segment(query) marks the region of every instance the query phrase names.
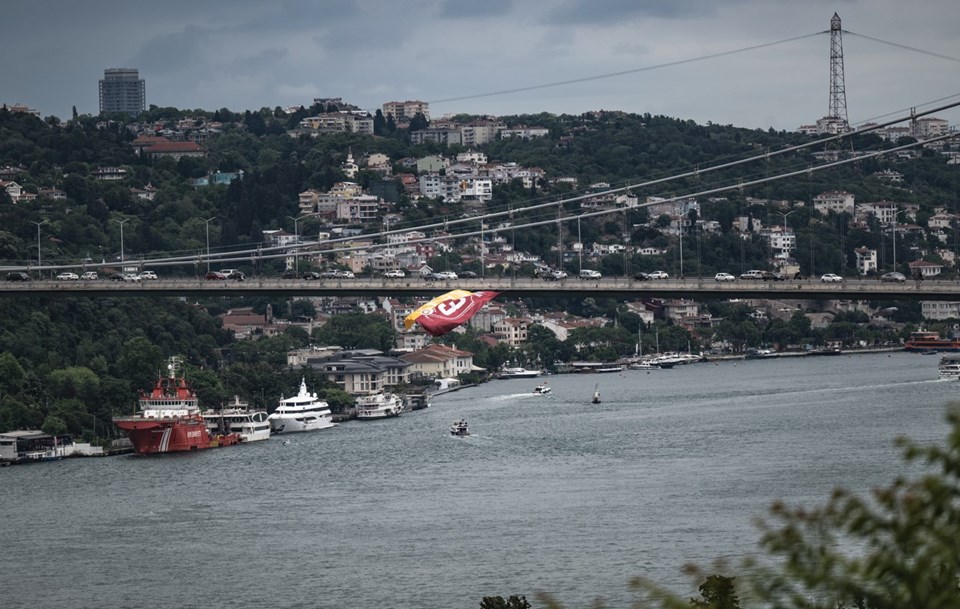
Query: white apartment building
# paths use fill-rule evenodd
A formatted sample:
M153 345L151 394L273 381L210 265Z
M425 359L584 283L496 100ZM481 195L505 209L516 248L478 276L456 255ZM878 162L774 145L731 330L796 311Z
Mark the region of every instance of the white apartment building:
M960 301L921 301L921 307L923 318L930 320L937 320L956 319L960 318Z
M505 123L492 121L477 121L460 126L461 140L462 145L469 147L482 145L495 140L498 132L506 127Z
M527 340L527 332L529 324L526 320L518 318L504 318L493 324L493 332L511 347L517 348L524 344Z
M459 163L472 163L482 165L487 163L487 156L485 153L473 150L469 150L456 154L456 161Z
M863 247L854 250L856 258L856 267L860 275L864 275L878 270L877 257L877 250Z
M792 252L796 249L796 234L790 229L785 230L780 226L775 226L768 229L764 229L760 234L768 240L771 249L778 252L777 257L787 258L791 257Z
M830 212L839 213L847 212L853 215L855 208L855 196L851 193L840 191L828 191L815 196L813 200L814 208L822 214L826 214Z
M886 201L857 204L857 216L865 218L868 216L874 216L882 226L892 225L896 220L897 214L901 211L896 203Z
M371 195L361 195L347 199L343 199L337 202L336 211L336 216L337 220L348 222L359 222L364 223L376 221L380 214L381 206L383 202L381 198Z
M430 117L429 110L429 103L417 100L407 101L395 101L384 103L382 107L382 112L384 117L393 116L395 122L408 122L418 113L422 114L428 121Z
M920 139L935 137L948 134L950 129L949 121L933 117L922 117L912 122L911 127L911 131L913 136Z
M420 177L420 192L425 197L442 200L446 202L458 202L462 200L469 200L481 202L492 200L493 183L489 178L479 177L432 174L427 174Z
M320 134L325 133L339 133L346 132L373 135L373 119L368 113L361 111L341 111L334 113L328 113L302 119L299 125L301 129L306 129Z
M511 128L505 128L500 131L500 135L501 139L512 138L530 139L549 136L549 129L545 128L518 126Z

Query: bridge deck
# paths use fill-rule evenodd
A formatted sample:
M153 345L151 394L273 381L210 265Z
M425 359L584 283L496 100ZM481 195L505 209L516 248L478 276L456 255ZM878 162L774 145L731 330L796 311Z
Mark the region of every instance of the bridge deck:
M929 300L960 301L960 281L910 281L903 283L885 283L874 280L848 279L841 283L822 283L817 280L715 282L712 278L639 281L621 277L607 277L597 280L581 280L575 277L553 282L529 278L488 278L441 281L426 281L418 277L401 279L368 278L310 280L291 280L252 277L243 282L227 281L210 281L193 278L167 278L139 283L102 280L90 281L66 281L44 280L24 282L0 281L0 296L48 295L99 296L176 296L191 295L218 296L251 295L267 293L294 296L432 296L453 289L504 291L516 296L582 296L628 298L660 297L702 299L760 298L776 299Z

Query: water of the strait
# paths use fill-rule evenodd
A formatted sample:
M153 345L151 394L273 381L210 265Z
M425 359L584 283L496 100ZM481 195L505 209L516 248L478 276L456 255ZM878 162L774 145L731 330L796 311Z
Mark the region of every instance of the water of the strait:
M680 571L685 562L707 565L719 557L733 564L757 550L758 533L751 519L764 515L774 499L810 507L821 505L835 485L865 493L907 469L892 441L901 433L923 443L944 441L944 406L960 394L960 383L936 380L939 357L898 353L695 364L662 371L548 376L549 396L531 394L539 379L497 381L435 398L431 408L379 422L348 422L330 430L270 438L267 442L184 455L82 459L0 469L0 606L55 608L328 607L446 609L476 608L484 596L547 592L572 609L604 596L610 607L626 607L632 597L626 583L634 576L647 576L687 595L696 588ZM466 417L473 435L460 439L448 434L451 422ZM589 404L596 386L603 403Z

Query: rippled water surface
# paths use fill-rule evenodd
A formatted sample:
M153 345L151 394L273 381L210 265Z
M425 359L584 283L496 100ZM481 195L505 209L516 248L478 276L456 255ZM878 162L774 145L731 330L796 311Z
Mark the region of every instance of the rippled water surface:
M629 605L628 579L643 574L684 593L692 586L679 571L684 562L734 561L755 551L758 534L751 522L776 499L809 506L821 505L835 485L865 492L905 471L892 440L901 433L926 443L945 438L944 405L960 393L960 383L937 381L937 357L901 353L689 365L664 372L550 376L551 395L533 396L538 379L497 381L435 398L433 407L386 421L349 423L327 430L197 454L74 460L0 469L0 508L4 530L0 566L3 607L324 607L457 609L478 607L483 596L548 592L572 609L603 595L613 608ZM473 435L460 439L447 434L450 423L466 417ZM603 404L589 404L596 385Z

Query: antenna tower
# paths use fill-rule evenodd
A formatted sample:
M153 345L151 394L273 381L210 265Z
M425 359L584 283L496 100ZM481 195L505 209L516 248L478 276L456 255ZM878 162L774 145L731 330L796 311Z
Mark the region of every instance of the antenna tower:
M841 19L836 12L831 19L830 26L830 84L828 117L837 122L838 131L847 131L849 127L844 79L844 70Z

